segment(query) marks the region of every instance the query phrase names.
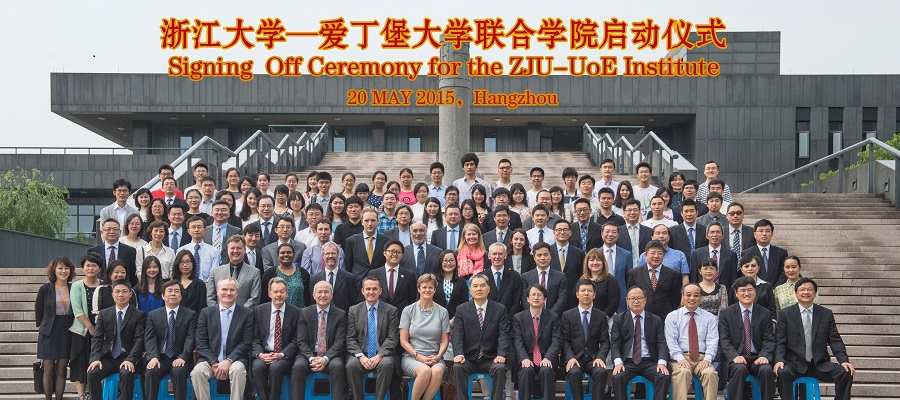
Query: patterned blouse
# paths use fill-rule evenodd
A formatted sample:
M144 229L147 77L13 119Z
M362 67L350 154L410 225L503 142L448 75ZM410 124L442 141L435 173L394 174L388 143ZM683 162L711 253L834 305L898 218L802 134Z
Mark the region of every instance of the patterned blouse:
M776 302L776 316L780 310L791 306L798 303L798 299L796 297L794 287L794 283L786 282L773 289ZM817 293L814 303L819 305L819 298Z
M279 268L276 272L276 276L277 276L283 279L287 282L287 289L288 295L286 299L286 303L293 305L299 308L303 308L306 307L304 296L304 283L302 277L302 275L298 269L293 274L289 275L284 274Z
M713 291L708 293L701 288L702 297L699 307L717 316L719 311L720 310L728 306L728 293L724 286L725 285L717 285Z

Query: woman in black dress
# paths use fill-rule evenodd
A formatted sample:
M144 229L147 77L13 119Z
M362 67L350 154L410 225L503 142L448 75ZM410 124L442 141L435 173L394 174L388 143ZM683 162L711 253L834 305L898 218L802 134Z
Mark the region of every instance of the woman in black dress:
M173 263L172 272L172 280L178 281L182 287L182 298L181 305L198 313L206 306L206 288L203 282L199 280L196 261L192 252L188 250L183 250L178 252Z
M43 382L45 399L50 400L55 392L57 400L63 400L67 367L70 355L71 335L69 329L74 319L70 298L71 281L75 278L75 265L68 257L58 257L50 262L46 269L46 274L50 283L42 285L38 292L35 303L35 321L39 331L37 351L37 358L42 359L43 369Z
M449 316L452 325L456 310L458 306L468 301L469 297L468 292L468 287L465 279L460 279L457 270L456 253L451 250L445 250L439 256L439 268L440 273L436 274L437 278L437 282L435 290L434 301L438 304L447 309Z
M749 277L755 280L756 298L754 302L768 309L773 317L776 315L776 303L772 284L759 278L758 275L760 269L759 265L762 264L761 259L755 255L749 254L741 257L739 264L740 266L739 271L742 275L741 276ZM729 291L731 305L738 301L737 300L733 291Z
M87 389L87 371L91 349L91 339L93 335L96 321L92 306L92 299L96 290L101 284L99 273L104 260L98 253L88 252L81 258L81 264L85 277L71 286L71 301L75 320L69 330L73 332L70 356L70 381L74 382L80 400L85 400Z

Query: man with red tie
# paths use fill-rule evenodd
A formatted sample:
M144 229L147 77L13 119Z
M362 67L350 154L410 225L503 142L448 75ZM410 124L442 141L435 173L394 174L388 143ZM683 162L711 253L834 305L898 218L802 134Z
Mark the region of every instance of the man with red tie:
M699 307L702 296L701 288L696 284L689 284L682 288L682 307L674 311L667 316L665 322L665 335L671 359L670 364L672 371L672 399L686 399L694 374L698 377L702 383L704 399L713 399L717 397L718 381L718 375L712 363L716 358L719 338L717 318L709 312Z
M272 302L259 305L254 308L256 327L252 344L252 384L261 400L280 400L282 389L282 378L289 373L298 350L295 339L297 326L300 315L300 309L292 305L286 303L287 293L287 282L278 276L268 281L268 295Z
M668 348L665 340L663 322L661 318L645 310L647 295L641 287L634 286L629 289L626 299L630 311L619 314L614 317L611 335L611 350L615 366L613 370L613 386L616 399L628 399L629 386L628 382L636 376L642 376L653 383L654 393L653 400L667 400L670 380L667 367L668 357Z

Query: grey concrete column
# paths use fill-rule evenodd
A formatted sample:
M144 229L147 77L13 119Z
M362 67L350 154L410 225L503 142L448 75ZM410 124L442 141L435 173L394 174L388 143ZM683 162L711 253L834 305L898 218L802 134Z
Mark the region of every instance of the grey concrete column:
M386 142L385 123L381 121L376 121L372 123L372 147L371 151L376 152L384 152L386 148Z
M541 152L541 124L536 122L529 122L527 125L527 152Z
M440 60L444 62L462 62L459 71L459 76L443 76L439 78L439 90L454 90L456 98L462 100L461 108L458 104L439 106L439 145L438 160L445 165L445 174L444 183L449 184L463 176L459 162L462 156L470 151L470 110L472 99L472 93L471 80L468 74L466 63L469 59L469 44L465 42L459 50L455 49L452 44L443 41L440 53Z
M135 148L145 148L149 147L149 138L151 127L150 121L138 120L133 121L132 136L130 147ZM147 150L135 150L132 152L136 155L143 154L147 154Z

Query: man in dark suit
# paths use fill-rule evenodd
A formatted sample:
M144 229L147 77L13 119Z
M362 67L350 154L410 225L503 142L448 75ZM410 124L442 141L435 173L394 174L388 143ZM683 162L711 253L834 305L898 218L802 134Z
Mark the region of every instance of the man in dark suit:
M392 305L397 308L398 312L417 300L418 295L416 281L416 276L415 272L401 268L399 265L402 258L404 249L402 243L396 240L390 240L385 244L383 253L385 260L384 266L370 271L368 275L378 279L382 287L388 288L381 293L380 300Z
M294 362L294 358L297 354L298 350L296 342L297 332L297 325L300 319L300 309L292 305L285 303L288 293L286 280L276 276L269 281L267 290L271 302L255 306L253 310L255 325L253 340L251 348L252 366L252 385L261 400L279 400L282 392L282 378L287 375Z
M607 376L605 360L609 352L610 347L607 318L603 311L592 307L595 296L594 283L589 280L581 280L576 283L576 296L578 303L575 307L563 313L561 317L561 328L563 339L563 356L566 363L564 370L574 398L578 400L583 400L582 373L588 374L594 382L592 386L592 399L606 399L605 391Z
M566 277L567 288L572 288L581 276L583 274L585 253L578 247L570 245L569 239L572 233L571 226L568 220L562 219L556 222L554 226L554 232L555 242L550 247L551 258L550 265L551 269L562 271ZM571 289L570 290L563 310L568 309L571 301ZM562 310L556 314L561 315Z
M692 200L685 200L682 205L682 213L683 223L677 225L669 229L670 233L669 247L680 251L688 257L696 249L708 245L708 240L706 237L706 226L696 223L697 211L696 203Z
M754 238L756 242L755 246L744 250L741 255L754 255L760 258L762 261L758 275L762 279L768 282L774 287L786 282L787 278L784 274L783 267L784 262L788 256L787 250L770 244L774 233L774 225L768 219L760 219L754 226Z
M292 219L282 217L276 218L275 227L275 231L277 239L273 242L267 245L261 250L262 254L263 264L265 271L273 267L277 267L280 263L278 259L278 247L282 244L290 244L294 250L294 259L293 264L297 266L301 264L303 254L306 249L306 244L293 239L294 235L294 223Z
M241 228L228 223L228 220L231 215L230 207L227 201L223 200L217 200L212 207L212 223L206 227L206 232L203 239L206 243L211 245L221 252L221 260L225 260L228 258L227 253L227 249L224 242L233 235L241 233Z
M743 204L735 202L728 206L726 215L728 220L728 225L726 226L725 237L722 244L733 251L737 254L741 254L743 250L748 249L756 245L753 228L743 224L744 213Z
M775 338L771 326L771 314L766 308L755 303L756 292L754 279L747 277L742 277L735 280L731 288L739 301L719 311L719 327L720 347L719 351L726 366L728 381L726 389L730 400L744 400L744 382L750 373L758 379L763 399L773 399L775 391L775 375L770 364L775 350ZM748 327L750 340L746 341ZM790 397L783 394L784 399Z
M106 267L114 260L121 260L125 265L128 282L133 286L137 284L136 267L136 250L132 247L125 244L119 241L121 229L117 220L113 218L102 221L101 228L103 243L90 248L87 252L93 252L98 254L103 258L104 262L101 266L101 270L98 276L105 276Z
M252 267L257 268L261 277L265 270L262 257L261 234L261 230L258 220L245 226L242 233L246 243L246 253L244 262Z
M774 370L778 377L780 391L784 398L784 393L792 393L792 382L798 377L812 377L818 380L835 383L835 400L849 400L851 396L851 388L855 370L847 355L845 346L837 329L833 313L830 309L814 304L817 293L817 284L812 279L800 278L793 287L799 303L784 309L779 313L777 322ZM838 363L832 363L826 347L830 347L832 352Z
M534 376L540 380L542 399L552 399L555 395L555 386L556 376L555 369L562 343L562 338L559 317L544 307L547 297L547 291L542 285L532 284L528 289L527 299L529 308L516 314L513 320L513 337L520 339L514 341L514 347L521 365L518 375L519 395L524 399L532 399Z
M362 211L362 218L363 232L349 237L346 241L345 246L345 264L344 269L360 277L367 275L374 268L384 265L385 261L383 254L384 246L390 239L386 236L377 234L378 212L372 209L367 209Z
M219 304L204 308L199 314L196 337L198 361L191 373L191 380L197 400L210 400L209 380L214 377L221 381L230 380L231 400L241 400L246 385L247 373L246 367L249 363L254 327L254 319L252 310L235 303L238 292L238 284L234 278L226 277L217 283L217 295Z
M685 200L689 199L695 202L697 211L697 216L699 217L707 214L709 211L708 207L702 202L697 199L697 195L699 186L696 180L689 179L685 182L682 193ZM672 209L681 213L681 206L676 207Z
M602 225L596 223L591 221L591 208L590 201L583 198L579 198L573 202L573 209L575 220L572 226L572 233L570 241L574 246L580 248L585 253L591 249L600 247L603 243L602 233L603 229Z
M646 309L655 315L667 315L679 307L681 303L681 297L682 277L680 273L662 264L665 248L662 242L654 240L647 244L645 254L648 263L630 270L627 279L627 287L638 286L646 291Z
M143 391L145 399L157 399L161 378L171 374L171 381L174 388L174 400L185 400L187 392L187 378L193 367L193 351L195 347L195 336L198 316L196 312L186 307L180 307L182 296L182 286L176 281L167 281L159 288L166 306L149 312L145 330L145 361Z
M628 399L629 381L639 375L653 382L654 390L654 400L667 400L670 381L669 372L666 366L669 358L667 353L668 349L664 334L663 320L646 309L647 295L641 287L631 287L626 294L630 311L614 316L611 334L611 350L615 366L613 370L613 386L616 399Z
M504 187L499 187L501 188L494 189L491 194L494 202L494 210L486 215L483 224L482 224L485 231L496 230L500 223L496 219L497 209L500 205L506 207L507 213L506 229L510 231L521 228L523 227L521 216L515 212L509 212L509 203L511 196L509 190Z
M168 213L169 225L166 231L166 236L163 241L165 245L175 250L191 242L191 238L187 231L187 227L184 225L187 206L179 204L175 204L169 208Z
M724 233L722 225L717 222L713 222L707 228L706 232L709 245L697 249L691 254L690 265L691 270L689 279L691 283L699 283L702 279L700 275L700 263L705 259L714 260L717 264L718 274L717 281L728 289L736 278L738 258L736 254L722 244Z
M533 253L536 265L535 269L522 274L522 286L523 290L521 294L523 304L527 304L527 293L526 289L532 284L538 283L548 289L548 300L546 305L550 310L559 315L564 311L569 294L568 289L567 277L563 272L550 268L551 259L552 255L550 250L550 246L542 242L538 242L533 249Z
M344 355L346 347L347 319L347 312L332 306L332 287L327 281L320 281L313 286L313 297L316 303L301 310L301 316L298 327L297 343L299 350L299 354L293 366L291 378L292 393L290 398L303 400L305 395L304 389L307 376L309 372L322 372L328 374L330 378L332 399L343 400L346 389L346 379L344 361Z
M144 352L145 314L129 304L132 294L132 288L126 280L119 280L112 283L112 296L116 305L99 311L91 344L90 364L87 370L91 398L102 399L102 381L107 377L119 372L119 400L131 400L134 387L134 375Z
M339 267L338 259L340 250L334 242L329 242L322 246L323 270L310 278L310 285L315 287L318 282L325 281L332 285L330 303L339 309L346 312L353 305L359 303L358 276L351 273Z
M412 218L412 210L407 204L399 204L396 208L395 214L397 223L397 226L384 232L384 235L394 240L398 240L405 246L409 246L411 243L411 238L410 225Z
M617 245L631 252L632 258L632 265L636 266L640 255L645 248L647 243L651 240L652 232L650 228L640 224L640 202L634 199L626 201L623 206L623 211L626 224L619 227L619 231ZM637 238L637 243L634 242L633 238Z
M501 304L487 299L491 288L487 277L480 273L470 278L470 290L473 300L460 305L454 318L452 337L452 344L454 351L453 377L459 399L467 399L467 384L469 375L481 372L489 373L493 381L491 399L502 399L506 380L506 359L510 345L510 323L506 308Z
M488 249L488 256L491 264L490 268L486 268L483 272L488 278L490 289L488 297L490 300L502 304L506 307L510 320L519 312L523 310L522 297L522 280L520 275L510 267L505 266L507 251L506 247L498 243L494 243Z
M459 244L462 236L461 227L459 223L461 219L461 214L459 206L451 204L446 207L443 215L444 221L444 228L433 231L430 243L444 250L450 249L455 251Z
M606 259L609 273L615 277L620 289L620 299L619 306L616 312L621 313L626 310L627 277L629 272L633 269L633 259L630 251L617 245L619 234L619 228L614 222L610 221L602 225L602 234L603 244L600 249Z
M510 211L507 206L503 205L494 209L494 219L496 223L494 229L486 231L483 236L483 240L485 247L489 247L490 245L499 241L504 245L508 245L513 230L509 227L510 214L517 214Z
M426 243L427 226L421 222L416 222L411 225L410 230L412 243L404 249L404 253L400 263L401 268L413 271L419 276L425 273L439 274L439 256L442 250L435 246Z
M373 276L366 276L362 281L362 294L365 300L351 307L348 312L347 331L347 350L349 354L346 364L347 379L354 398L363 399L362 373L372 371L376 372L376 399L384 399L389 389L395 370L399 337L399 312L395 307L379 299L382 293L381 282ZM364 219L373 214L365 213ZM374 337L376 341L369 341L369 337Z

